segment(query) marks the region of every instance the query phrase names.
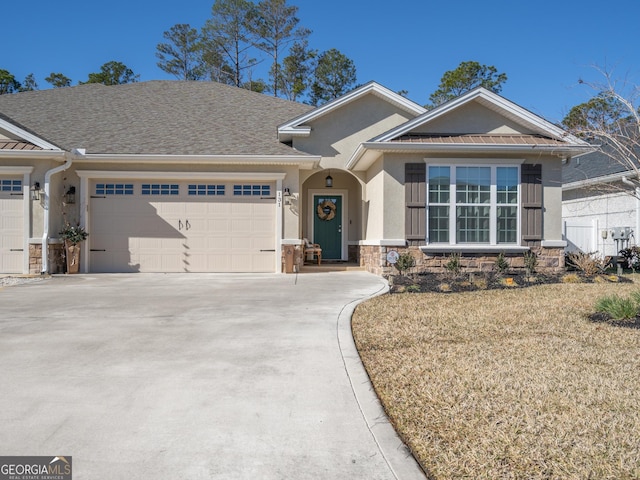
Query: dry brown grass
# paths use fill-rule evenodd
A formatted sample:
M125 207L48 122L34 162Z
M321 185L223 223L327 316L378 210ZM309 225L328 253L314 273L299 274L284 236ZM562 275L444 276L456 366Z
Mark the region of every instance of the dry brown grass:
M639 479L640 471L640 330L589 322L596 298L613 293L626 294L639 288L634 284L597 284L556 284L513 290L492 290L453 294L438 293L387 295L359 305L353 317L354 336L361 356L377 392L395 426L428 473L436 479Z

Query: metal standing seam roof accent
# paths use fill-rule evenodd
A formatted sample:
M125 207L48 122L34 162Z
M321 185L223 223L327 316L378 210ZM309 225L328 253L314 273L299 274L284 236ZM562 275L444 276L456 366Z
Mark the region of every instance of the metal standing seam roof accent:
M22 150L27 151L34 150L38 150L42 151L42 148L29 142L22 141L8 140L0 140L0 150Z
M392 142L401 143L426 143L449 144L476 144L499 145L565 145L563 141L540 135L524 134L414 134L403 135L392 140Z

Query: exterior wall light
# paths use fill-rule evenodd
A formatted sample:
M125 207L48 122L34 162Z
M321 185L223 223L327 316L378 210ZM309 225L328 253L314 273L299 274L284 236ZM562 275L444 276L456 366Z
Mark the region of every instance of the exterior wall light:
M35 201L39 201L40 199L41 190L40 187L40 183L38 182L34 182L33 186L31 188L31 199Z
M333 186L333 179L329 173L325 179L325 187L328 188L332 188Z
M67 191L64 196L64 200L66 204L75 204L75 194L76 190L74 186L71 186Z

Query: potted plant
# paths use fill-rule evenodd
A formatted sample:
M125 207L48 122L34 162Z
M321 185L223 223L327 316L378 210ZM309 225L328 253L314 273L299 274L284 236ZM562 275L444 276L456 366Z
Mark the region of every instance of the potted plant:
M78 273L79 269L80 255L80 248L79 244L88 238L88 234L84 228L78 225L74 226L68 223L59 233L61 237L64 241L66 262L67 266L67 273L71 274Z

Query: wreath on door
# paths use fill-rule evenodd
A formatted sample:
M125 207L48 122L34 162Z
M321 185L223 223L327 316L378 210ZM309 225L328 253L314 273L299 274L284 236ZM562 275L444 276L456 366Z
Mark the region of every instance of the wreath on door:
M317 215L320 220L326 221L330 221L335 217L336 213L336 205L332 200L327 199L318 204L316 211Z

